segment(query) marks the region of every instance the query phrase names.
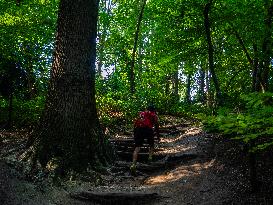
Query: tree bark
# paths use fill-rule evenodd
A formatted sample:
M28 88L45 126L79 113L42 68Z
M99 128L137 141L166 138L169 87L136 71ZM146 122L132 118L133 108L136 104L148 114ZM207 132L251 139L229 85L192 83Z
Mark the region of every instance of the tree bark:
M214 56L214 51L212 42L211 37L211 29L210 25L209 14L211 7L212 1L208 1L210 2L206 4L204 10L204 22L206 37L208 45L208 56L209 66L209 70L212 76L212 79L214 83L216 94L217 102L220 106L222 103L222 99L221 92L218 79L215 72L214 63L214 59L213 54Z
M85 169L88 165L92 165L99 161L103 161L106 153L104 142L103 133L100 127L96 109L95 94L95 71L96 49L97 20L98 14L98 0L84 0L80 1L66 0L61 0L59 7L57 26L56 44L46 104L44 112L39 125L30 139L28 144L32 144L34 148L35 152L33 157L39 161L44 168L51 162L54 162L60 170L73 170L80 171Z

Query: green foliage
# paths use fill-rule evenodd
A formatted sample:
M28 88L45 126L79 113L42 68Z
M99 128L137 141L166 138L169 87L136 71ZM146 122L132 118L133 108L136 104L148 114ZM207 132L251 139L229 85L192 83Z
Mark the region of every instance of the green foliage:
M224 108L219 109L218 116L202 116L204 127L210 132L217 132L230 137L232 139L239 140L246 144L250 144L253 145L250 151L261 151L267 148L273 144L273 115L272 117L273 109L273 93L265 93L252 93L248 95L242 95L242 100L244 103L244 109L236 112L230 109Z
M25 77L29 84L35 85L35 89L38 91L44 91L45 89L49 74L49 69L51 61L57 13L58 0L51 1L47 0L25 0L18 3L15 1L7 1L1 0L0 3L0 56L0 73L8 73L8 67L6 66L6 62L11 62L16 64L17 69L19 69L24 73Z
M97 104L99 115L104 124L130 123L133 118L150 103L155 104L160 114L176 114L193 117L211 113L214 108L214 94L215 90L208 68L207 44L204 27L204 6L209 1L201 0L163 0L147 1L140 29L135 65L135 75L136 91L133 95L129 91L129 69L132 58L132 53L136 28L142 1L112 0L102 0L100 3L98 33L97 57L98 67L101 71L96 78ZM255 56L253 48L256 44L258 52L257 57L258 62L261 56L265 30L264 22L266 13L263 1L254 0L244 1L228 0L230 1L213 1L210 13L211 29L214 52L215 69L223 93L227 95L223 99L226 107L218 109L218 117L206 117L206 128L212 131L220 131L230 135L248 135L268 120L267 113L270 113L270 106L265 105L271 101L264 98L256 100L255 95L248 95L251 89L253 68L250 64L236 34L236 31L253 61ZM14 120L20 122L35 121L39 112L35 108L35 104L30 104L31 98L36 97L44 98L46 87L50 74L49 70L51 63L57 14L58 0L51 1L45 0L21 0L19 5L14 1L0 0L0 85L7 84L2 76L7 74L9 69L5 62L13 62L24 76L19 77L14 75L11 81L20 83L14 88L15 111L32 109L33 113L29 113L30 119L25 116L14 114ZM192 75L190 88L192 103L185 103L187 84L185 78L188 73ZM8 96L2 93L4 110L7 114L7 102ZM204 72L205 85L201 89L200 70ZM178 71L179 77L177 84L174 77ZM178 96L174 95L176 84L178 89ZM271 75L269 81L271 88L273 84ZM201 92L203 99L197 97ZM35 91L33 97L30 91ZM103 79L102 75L106 76L108 72L108 76ZM243 101L238 98L242 95Z
M54 42L55 28L57 16L57 8L59 1L39 0L8 1L0 0L0 88L0 97L1 101L0 120L1 125L7 123L9 112L9 98L13 97L12 115L13 125L18 127L30 125L37 122L43 107L47 82L49 77L49 70L52 58L52 53Z
M12 121L13 126L18 127L32 126L37 123L42 113L44 107L45 99L44 97L38 97L36 98L28 101L15 98L13 101ZM8 116L9 110L9 102L3 98L0 98L0 125L3 125L7 123Z

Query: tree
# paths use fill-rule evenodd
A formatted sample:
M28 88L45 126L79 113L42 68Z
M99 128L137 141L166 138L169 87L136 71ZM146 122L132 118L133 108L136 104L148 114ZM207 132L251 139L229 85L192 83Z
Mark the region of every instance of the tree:
M264 24L264 35L262 43L262 55L260 65L261 66L260 77L261 87L263 91L268 91L269 89L269 77L271 65L270 64L271 59L272 55L272 31L273 11L273 4L272 2L268 0L264 0L265 15Z
M112 1L110 0L102 0L104 1L100 1L100 5L98 25L98 33L97 54L97 73L99 78L101 78L103 71L102 72L103 66L104 65L105 67L105 59L107 58L106 51L106 42L109 35L110 21L111 17Z
M221 94L220 87L217 76L215 72L214 64L214 60L213 56L214 52L213 46L211 38L211 29L210 25L209 14L211 7L212 1L210 1L205 5L204 12L204 22L205 30L208 46L208 53L209 69L212 75L212 77L214 84L216 92L217 100L220 105L222 100Z
M66 0L60 0L57 24L57 32L54 56L47 98L44 112L41 118L40 123L29 140L27 145L32 145L34 149L33 157L34 162L39 161L43 167L53 163L61 170L74 170L79 171L83 170L89 165L94 165L97 161L104 162L106 155L105 142L98 118L97 114L95 98L95 70L96 48L97 21L98 15L98 0L84 0L80 1Z
M135 59L137 48L138 41L140 30L141 22L143 17L144 9L146 4L146 0L143 0L140 12L137 23L137 26L134 39L134 45L132 53L132 58L129 72L130 80L130 89L131 93L134 93L135 91L135 74L134 70L135 64Z
M15 93L19 91L24 89L26 87L26 83L27 79L25 73L21 68L15 61L15 59L9 58L11 59L6 59L2 58L1 60L0 67L1 68L0 75L0 96L2 96L6 99L8 100L8 115L7 122L5 127L9 130L12 126L12 117L14 108L13 107L13 100Z

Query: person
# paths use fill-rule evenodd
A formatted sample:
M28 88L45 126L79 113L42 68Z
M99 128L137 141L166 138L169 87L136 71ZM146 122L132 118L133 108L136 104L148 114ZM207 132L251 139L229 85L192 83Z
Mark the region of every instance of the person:
M155 106L151 105L147 107L147 110L139 113L139 118L135 120L134 125L134 138L135 148L133 154L133 161L131 166L130 167L131 173L135 174L136 170L136 164L138 156L139 150L140 152L140 148L143 144L145 138L147 141L149 145L149 153L148 162L152 161L152 157L154 152L154 130L155 128L155 133L159 142L160 141L159 132L158 115L157 117Z

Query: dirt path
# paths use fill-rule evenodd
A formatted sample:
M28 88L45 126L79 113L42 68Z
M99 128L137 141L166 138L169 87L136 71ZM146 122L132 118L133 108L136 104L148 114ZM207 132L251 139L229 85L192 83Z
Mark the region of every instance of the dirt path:
M199 128L184 122L180 121L173 123L173 119L171 124L167 124L161 127L162 137L161 141L157 146L154 161L147 165L144 157L138 164L138 172L137 176L132 176L129 171L131 155L130 151L126 151L129 157L121 153L119 160L114 166L104 171L94 184L94 178L89 180L90 177L84 176L76 180L72 179L68 181L52 186L52 182L39 177L29 180L24 173L24 169L16 159L16 148L25 142L25 136L17 133L9 134L1 131L2 145L1 143L0 179L0 204L7 205L17 204L28 205L40 204L44 205L59 204L75 205L92 204L90 201L73 199L70 195L84 191L99 193L140 193L147 194L152 193L157 194L157 197L145 201L139 200L134 200L134 204L145 204L144 203L161 205L166 204L178 205L185 204L206 204L210 205L227 204L246 204L242 201L242 187L247 185L246 177L241 174L241 170L237 167L230 166L225 163L225 158L224 149L215 135L209 135L205 133ZM130 141L130 135L117 133L112 140L114 141L121 140ZM111 202L102 199L100 204L133 204L133 203L123 203L119 201Z
M211 204L222 204L229 200L233 196L232 189L235 190L234 188L226 183L221 173L224 165L217 163L216 158L216 154L214 151L214 143L212 135L206 135L200 128L189 125L180 124L173 127L169 132L165 132L163 139L158 146L160 151L157 151L156 155L178 156L178 160L175 161L175 164L169 167L162 167L146 176L145 172L136 177L131 177L128 170L122 173L123 178L120 171L120 180L115 181L115 185L110 188L106 186L100 188L101 191L112 191L118 189L124 191L137 191L149 193L158 193L162 198L152 203L155 204ZM142 164L137 167L141 168Z

